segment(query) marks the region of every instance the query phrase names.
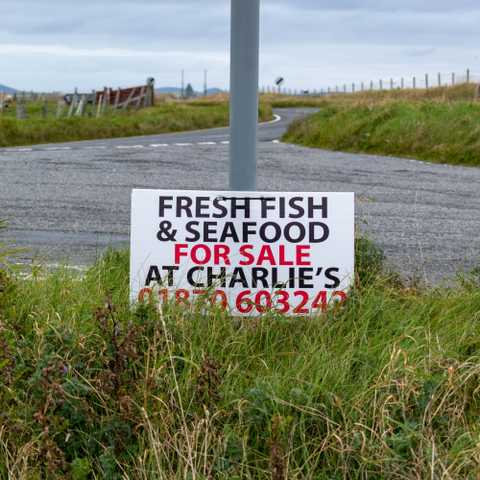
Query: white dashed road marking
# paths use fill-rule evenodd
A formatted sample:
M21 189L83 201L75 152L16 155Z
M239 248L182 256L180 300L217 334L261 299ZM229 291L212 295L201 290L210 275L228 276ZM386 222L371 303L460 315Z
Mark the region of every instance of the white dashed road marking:
M200 146L227 145L231 144L229 140L216 142L214 141L207 141L192 143L177 143L169 144L165 143L144 145L115 145L114 148L119 149L133 149L156 148L164 148L172 146L184 147L197 145ZM4 149L1 153L16 153L40 151L66 151L74 149L68 146L62 147L33 148L26 148ZM90 145L82 147L76 148L74 150L80 150L84 149L87 150L106 149L109 147L105 145ZM280 139L276 139L271 142L277 144L281 143ZM417 160L411 160L415 162Z
M200 146L215 145L229 145L231 141L227 140L222 141L204 141L192 143L188 142L180 143L164 143L141 145L115 145L111 146L103 144L99 145L71 146L34 147L22 148L24 147L4 149L0 149L0 153L13 153L34 152L49 151L90 150L113 148L120 149L133 149L156 148L161 148L173 146L184 147L196 145ZM264 122L260 125L274 124L282 120L281 116L275 114L273 120L268 122ZM281 143L280 140L274 140L271 142L276 144Z
M16 149L8 149L4 151L7 153L13 153L30 152L34 150L31 148L18 148Z

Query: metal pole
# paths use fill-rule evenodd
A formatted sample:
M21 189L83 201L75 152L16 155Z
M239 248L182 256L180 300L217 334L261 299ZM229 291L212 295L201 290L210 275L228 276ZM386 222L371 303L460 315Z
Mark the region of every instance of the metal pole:
M230 190L252 191L256 189L257 147L258 101L259 55L260 5L260 0L231 0L231 64L230 99Z

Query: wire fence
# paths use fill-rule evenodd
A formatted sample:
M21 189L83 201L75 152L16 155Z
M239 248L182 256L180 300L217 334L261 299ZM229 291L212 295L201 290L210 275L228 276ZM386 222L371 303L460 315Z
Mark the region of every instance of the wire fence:
M403 89L425 89L443 87L450 87L462 84L475 83L480 83L480 74L473 72L468 68L463 72L448 72L427 73L420 75L416 75L401 77L394 77L363 81L352 81L316 89L304 89L300 90L274 86L265 86L260 89L261 94L275 93L279 94L297 96L302 95L325 96L330 95L347 94L371 91L383 91Z

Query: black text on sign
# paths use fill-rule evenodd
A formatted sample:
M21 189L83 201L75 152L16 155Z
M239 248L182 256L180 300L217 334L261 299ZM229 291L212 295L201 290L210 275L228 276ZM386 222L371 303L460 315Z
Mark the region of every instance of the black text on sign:
M153 298L160 302L173 300L188 306L200 298L230 310L233 315L259 315L271 310L290 315L307 315L326 311L332 302L345 300L353 280L354 268L354 195L350 193L309 193L221 192L134 190L132 197L131 274L131 302Z

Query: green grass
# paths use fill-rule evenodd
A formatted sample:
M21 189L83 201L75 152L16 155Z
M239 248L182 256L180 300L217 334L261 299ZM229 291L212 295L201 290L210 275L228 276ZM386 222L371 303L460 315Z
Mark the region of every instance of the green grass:
M285 141L311 147L350 152L358 152L415 158L435 162L473 166L480 166L480 103L465 100L471 92L467 85L454 89L438 89L444 92L425 91L422 97L419 92L403 92L379 93L377 98L374 93L347 96L325 100L319 112L304 120L293 123L284 137Z
M367 241L357 243L358 276L356 288L347 304L317 318L286 318L270 313L259 319L233 319L216 309L205 314L168 305L160 312L149 304L131 310L128 305L128 254L112 252L80 278L66 269L47 274L38 267L31 278L21 280L4 269L0 281L0 479L32 479L53 478L142 479L412 479L423 478L476 479L480 470L480 388L480 286L478 276L464 281L455 289L422 290L407 288L382 273L382 254Z
M341 105L350 106L362 104L369 105L401 100L411 102L434 101L445 102L466 101L471 102L476 97L476 84L471 83L458 85L454 87L445 87L425 89L400 89L376 91L359 91L353 94L335 94L333 93L328 96L314 96L310 95L300 96L290 96L281 94L265 94L261 97L263 102L271 104L274 108L321 107L325 107L331 105Z
M175 132L208 128L227 126L229 122L229 111L227 103L206 103L201 105L176 103L162 104L152 108L107 114L99 118L91 117L78 117L55 119L52 115L43 120L40 113L41 106L38 102L29 106L29 118L25 120L17 120L11 112L0 116L0 147L6 147L46 143L109 138ZM271 106L262 103L259 110L261 121L271 120L272 116Z
M331 106L325 108L306 120L293 124L284 138L286 141L312 147L351 152L362 152L386 155L409 157L436 162L474 166L480 166L480 104L462 102L452 103L440 103L434 102L412 103L401 101L372 106L354 106L346 108Z

